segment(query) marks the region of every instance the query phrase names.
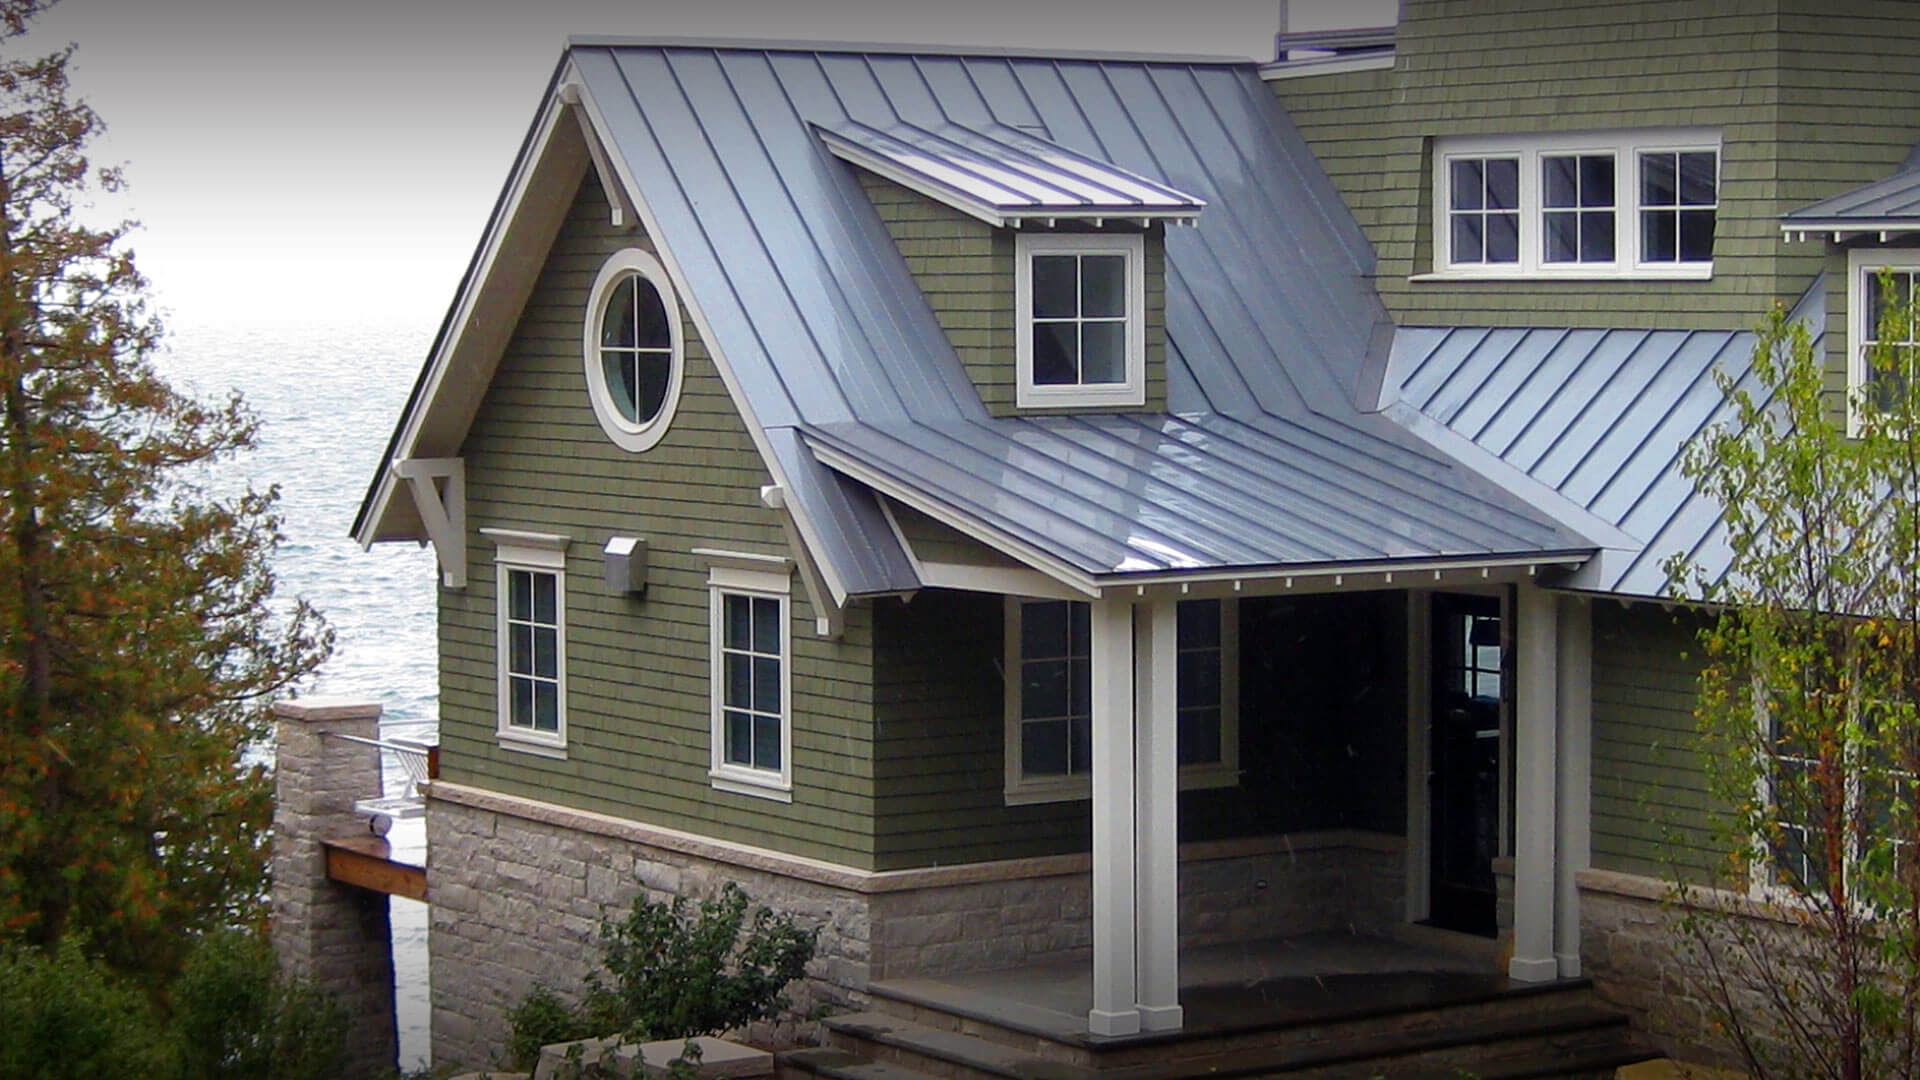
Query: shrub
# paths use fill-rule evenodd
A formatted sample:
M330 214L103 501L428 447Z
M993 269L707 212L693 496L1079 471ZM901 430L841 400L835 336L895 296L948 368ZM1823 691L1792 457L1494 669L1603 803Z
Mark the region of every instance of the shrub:
M790 1005L784 987L803 976L816 946L817 930L802 930L791 916L752 904L738 884L728 883L719 898L691 904L682 897L658 903L639 896L624 920L602 919L600 937L608 980L591 973L582 1005L570 1008L547 987L537 987L508 1014L514 1029L508 1053L516 1067L529 1068L547 1043L618 1032L634 1042L713 1035L778 1015Z
M311 987L281 978L271 949L260 937L230 931L209 936L197 944L174 987L172 1027L178 1036L183 1076L194 1080L326 1080L339 1074L348 1019L338 1005Z
M171 1062L147 1001L138 991L116 980L101 964L85 957L71 938L50 954L18 945L0 950L0 1045L0 1078L7 1080L139 1080L165 1073Z

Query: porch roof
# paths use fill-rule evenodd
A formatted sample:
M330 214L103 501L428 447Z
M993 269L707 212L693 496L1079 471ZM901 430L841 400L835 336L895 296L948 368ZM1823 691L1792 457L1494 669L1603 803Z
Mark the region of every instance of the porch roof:
M1372 417L1343 422L1308 412L1298 417L1147 414L999 418L938 423L808 425L801 433L818 458L839 471L1000 549L1043 565L1050 561L1088 578L1190 571L1560 554L1591 551L1595 544L1460 466L1437 458L1394 426Z

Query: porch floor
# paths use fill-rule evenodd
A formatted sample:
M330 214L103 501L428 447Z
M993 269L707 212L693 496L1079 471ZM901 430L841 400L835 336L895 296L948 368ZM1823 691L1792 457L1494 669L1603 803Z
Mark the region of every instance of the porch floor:
M1520 983L1496 972L1490 943L1455 949L1395 938L1338 933L1321 933L1254 942L1184 949L1181 955L1181 999L1185 1020L1182 1031L1111 1039L1091 1034L1086 1023L1091 1001L1091 962L1086 960L1039 964L1014 969L924 978L887 979L869 986L873 994L1063 1042L1089 1046L1160 1039L1186 1039L1472 1003L1560 988L1564 983Z

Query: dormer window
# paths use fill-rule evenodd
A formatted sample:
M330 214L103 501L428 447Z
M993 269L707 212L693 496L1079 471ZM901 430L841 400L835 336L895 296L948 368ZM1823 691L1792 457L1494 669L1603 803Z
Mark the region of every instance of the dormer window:
M1144 244L1140 233L1096 234L1021 233L1016 236L1016 402L1019 407L1140 406L1145 401Z
M1920 356L1920 331L1903 318L1920 284L1920 248L1897 249L1853 249L1849 254L1849 397L1851 402L1871 401L1879 407L1889 407L1915 373L1916 358ZM1850 409L1851 431L1858 435L1861 417Z
M1719 184L1719 135L1712 131L1665 131L1441 139L1435 149L1435 276L1465 278L1710 278Z

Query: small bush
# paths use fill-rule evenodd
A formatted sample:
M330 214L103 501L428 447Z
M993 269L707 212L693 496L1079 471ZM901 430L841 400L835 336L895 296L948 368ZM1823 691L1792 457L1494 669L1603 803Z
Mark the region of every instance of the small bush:
M537 987L508 1014L514 1031L507 1052L517 1068L531 1068L544 1044L615 1033L637 1042L717 1034L781 1014L789 1005L784 987L803 976L817 944L817 930L802 930L792 917L751 903L739 885L728 883L719 898L691 904L682 897L658 903L639 896L624 920L602 919L600 934L607 977L591 973L582 1004L572 1008L546 987Z
M137 990L117 981L102 965L84 956L77 943L67 940L51 955L19 945L0 950L0 1053L0 1078L7 1080L139 1080L170 1074L171 1060L147 1000Z
M281 978L270 947L257 936L228 932L209 936L196 946L174 987L172 1026L179 1036L182 1075L193 1080L327 1080L339 1074L349 1019L335 1003L310 987Z

